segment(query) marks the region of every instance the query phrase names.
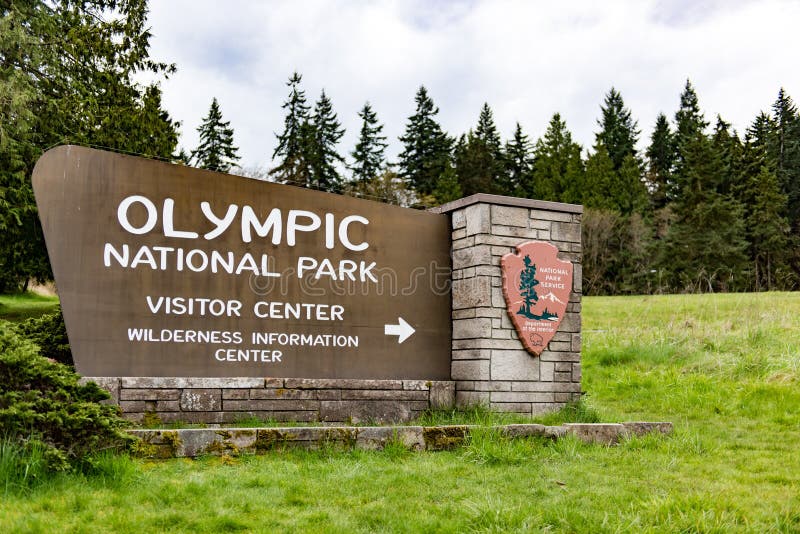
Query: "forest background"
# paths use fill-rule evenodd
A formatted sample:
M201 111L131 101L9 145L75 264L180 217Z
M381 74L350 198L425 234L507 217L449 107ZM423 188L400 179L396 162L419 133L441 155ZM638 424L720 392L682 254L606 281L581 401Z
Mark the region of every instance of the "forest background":
M290 74L283 106L285 124L276 126L272 168L241 168L233 130L215 98L199 129L199 146L187 151L177 146L181 126L163 106L160 82L175 72L177 66L151 59L146 0L94 0L86 2L0 1L0 233L0 293L23 289L31 282L52 279L29 178L37 158L50 147L71 142L216 170L424 209L478 192L583 204L583 273L585 294L629 294L683 292L797 290L800 279L800 115L790 96L779 87L774 101L740 134L720 116L706 118L693 85L688 79L672 113L659 115L648 135L644 134L619 92L611 87L601 102L593 146L579 146L560 113L554 113L542 137L532 140L518 123L511 139L502 139L488 103L478 110L475 126L466 133L446 133L438 120L438 107L424 85L414 95L415 109L399 139L403 151L388 162L383 124L368 101L359 112L361 127L354 147L340 146L344 132L332 101L324 91L312 103L305 93L300 73Z

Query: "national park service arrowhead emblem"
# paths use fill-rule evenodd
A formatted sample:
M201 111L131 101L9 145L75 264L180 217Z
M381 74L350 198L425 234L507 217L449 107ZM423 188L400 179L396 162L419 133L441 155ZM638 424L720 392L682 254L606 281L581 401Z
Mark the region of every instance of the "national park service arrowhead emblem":
M501 261L503 277L503 291L507 306L508 313L520 339L527 350L537 356L541 354L553 337L565 315L572 287L573 275L573 266L571 262L557 259L558 250L554 245L544 242L526 242L516 246L517 252L504 255Z

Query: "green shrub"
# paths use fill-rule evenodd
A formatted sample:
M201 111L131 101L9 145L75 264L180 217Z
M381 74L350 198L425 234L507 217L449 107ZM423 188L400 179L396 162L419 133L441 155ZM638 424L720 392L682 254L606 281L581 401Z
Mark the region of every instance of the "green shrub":
M30 340L39 347L41 355L67 365L74 365L61 309L59 305L55 311L35 318L30 318L16 326L18 332L24 337Z
M0 425L7 439L14 440L24 448L33 440L40 440L47 447L44 453L49 469L66 470L79 463L91 453L126 448L132 439L120 431L127 423L121 418L118 407L99 403L110 395L94 383L79 384L79 376L68 366L53 362L41 356L35 344L19 335L11 325L0 322Z

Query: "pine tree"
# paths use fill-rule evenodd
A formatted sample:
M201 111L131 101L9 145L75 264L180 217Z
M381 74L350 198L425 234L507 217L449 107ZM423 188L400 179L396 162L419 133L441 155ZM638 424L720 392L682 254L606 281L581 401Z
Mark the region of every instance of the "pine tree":
M399 156L399 165L400 176L404 179L419 193L423 195L430 195L433 191L439 178L446 170L450 164L452 141L443 131L440 126L434 119L439 110L434 104L425 87L421 86L415 97L416 109L415 114L409 117L404 134L398 138L403 144L403 150Z
M590 153L586 160L586 165L580 202L587 207L591 208L608 210L615 209L611 199L607 193L610 188L614 178L615 173L613 163L604 145L600 143L595 148L594 152Z
M286 113L284 121L284 131L277 136L278 144L272 155L272 159L281 158L280 163L270 171L270 175L280 181L306 186L310 185L310 168L309 154L310 146L314 138L313 129L309 121L309 109L304 91L299 88L303 77L295 71L287 83L289 90L289 96L282 106Z
M191 158L199 168L219 172L229 172L240 158L237 153L239 149L233 145L233 131L229 121L223 121L221 111L217 99L213 98L208 115L197 129L199 136L199 147L191 153Z
M387 146L386 137L382 135L383 125L378 123L377 115L372 109L368 101L357 115L363 119L359 139L351 156L353 160L353 164L350 168L353 173L352 182L364 183L373 179L383 167L385 163L384 153Z
M721 175L722 180L716 189L723 195L732 195L740 174L740 166L743 148L740 140L736 132L731 129L731 125L718 116L714 131L712 138L714 148L720 155L722 164Z
M685 87L680 99L680 106L675 116L676 129L675 136L675 156L674 175L675 179L674 190L667 195L674 199L682 194L681 190L686 186L685 181L687 174L686 164L687 154L691 147L695 147L699 137L704 136L708 125L700 109L697 95L690 81L687 79Z
M670 200L675 188L672 174L675 158L674 138L665 114L659 113L651 138L651 142L646 152L648 162L647 166L646 181L650 193L651 203L655 210L664 208Z
M344 163L343 157L338 153L336 146L345 132L333 111L332 103L323 90L315 106L311 121L313 128L313 140L310 152L311 186L317 189L330 192L341 192L342 180L336 167L337 163Z
M581 198L575 198L576 192L581 191L583 179L583 163L581 157L581 147L573 141L565 122L561 118L560 114L556 113L552 118L543 137L538 140L534 147L534 159L531 179L522 189L529 198L544 200L570 202L579 202ZM570 191L569 195L564 195L564 191Z
M602 117L597 122L601 129L596 135L596 143L602 143L606 148L616 170L619 171L623 164L624 159L628 156L638 159L636 144L640 133L636 121L632 119L630 110L625 107L624 102L619 92L613 86L605 96L604 103L601 107Z
M505 176L505 164L500 137L494 124L492 111L485 102L480 113L478 123L475 130L468 133L466 139L466 144L456 163L456 170L463 195L467 196L477 193L507 193L508 185Z
M522 185L530 178L530 174L532 170L532 146L527 135L524 134L520 124L517 121L513 139L506 143L505 147L506 161L507 190L505 194L516 196L522 195Z
M442 204L462 198L464 195L458 180L458 176L455 169L452 165L448 165L444 172L440 177L432 194L438 204Z

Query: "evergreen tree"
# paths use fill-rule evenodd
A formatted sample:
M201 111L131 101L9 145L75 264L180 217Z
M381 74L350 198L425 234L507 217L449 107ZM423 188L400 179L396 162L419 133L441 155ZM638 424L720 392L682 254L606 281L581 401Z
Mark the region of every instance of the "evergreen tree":
M315 106L311 121L313 128L313 139L310 151L311 186L317 189L330 192L341 192L342 180L336 167L336 163L344 163L343 157L338 153L336 146L345 132L333 111L332 103L323 90Z
M719 154L722 162L721 177L721 181L717 188L720 193L724 195L732 195L739 177L743 146L736 132L731 130L731 125L718 116L712 139L714 148Z
M505 176L505 164L500 137L493 120L492 111L486 103L482 107L476 129L467 134L466 143L456 162L456 169L463 194L467 196L477 193L508 193L508 185Z
M0 243L0 290L9 290L31 278L48 279L51 275L30 181L34 163L44 150L56 144L69 143L100 146L168 159L176 149L178 124L161 107L161 93L157 82L142 86L135 81L141 73L156 79L174 72L174 66L154 61L149 57L149 32L146 26L147 5L145 0L65 2L26 1L0 3L0 230L5 238Z
M377 115L372 109L368 101L357 115L363 119L359 139L351 156L354 162L350 168L353 173L352 181L362 183L370 181L379 173L385 162L384 154L387 146L386 137L382 135L383 125L378 123Z
M788 265L789 223L784 215L787 199L782 193L775 173L764 164L756 175L750 175L747 185L752 199L746 211L746 223L750 250L753 278L753 290L795 289L796 275L792 274Z
M529 198L544 200L570 202L580 202L580 196L576 193L582 190L583 174L583 163L581 157L581 146L573 142L571 134L558 112L552 118L543 137L537 140L534 149L534 159L531 180L523 186L523 190ZM569 191L568 195L564 195L564 191Z
M192 151L191 158L198 168L228 173L240 158L237 153L238 149L233 143L233 130L230 126L230 121L222 121L222 116L217 99L213 98L208 115L197 129L199 133L199 145L197 149Z
M648 162L647 167L646 179L653 208L657 210L665 207L675 189L672 174L675 158L674 139L666 115L659 113L651 138L651 142L646 152Z
M674 190L668 193L669 198L677 199L682 193L682 189L686 186L685 180L689 172L686 168L687 154L691 147L697 147L698 138L705 135L705 130L708 125L700 109L697 95L690 81L687 79L684 90L680 97L680 106L675 116L676 129L675 140Z
M507 185L505 194L519 196L523 194L522 189L522 185L530 178L530 174L532 170L532 145L527 136L523 132L520 124L517 121L513 139L505 144L505 161L506 165L505 174L507 178Z
M442 204L462 198L464 195L458 180L458 176L455 169L452 165L448 165L444 172L440 177L432 194L438 204Z
M607 194L613 181L615 173L613 163L606 149L604 144L600 143L595 148L594 152L590 153L586 160L586 165L580 202L588 208L610 210L614 208L611 198Z
M409 117L404 134L398 138L403 145L403 150L399 156L399 165L400 176L404 179L418 192L423 195L430 195L433 191L439 178L447 169L450 164L450 156L452 141L443 131L435 118L439 111L429 96L425 87L421 86L415 97L416 109L415 113Z
M310 162L309 151L314 138L314 132L309 120L309 109L304 91L299 88L303 77L295 71L287 83L289 90L289 96L282 106L286 113L283 132L277 136L278 144L273 153L272 159L281 158L279 164L270 171L270 175L281 181L306 186L310 185Z
M776 101L773 105L773 118L776 130L773 140L773 152L776 163L775 172L783 193L787 196L788 217L795 235L800 235L800 115L791 97L781 88Z
M666 280L670 281L673 290L688 291L726 291L740 289L745 286L743 274L747 264L745 232L743 211L739 203L717 191L716 186L721 182L722 164L720 156L715 150L711 139L699 132L692 138L685 138L681 148L682 163L681 196L674 202L675 222L668 228L666 237L659 243L658 262Z
M631 155L634 159L638 159L636 145L640 133L636 121L632 119L630 110L625 107L624 102L619 92L613 86L605 96L604 103L601 107L602 117L597 122L601 129L596 135L596 143L603 143L613 163L615 170L619 171L626 157Z

